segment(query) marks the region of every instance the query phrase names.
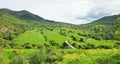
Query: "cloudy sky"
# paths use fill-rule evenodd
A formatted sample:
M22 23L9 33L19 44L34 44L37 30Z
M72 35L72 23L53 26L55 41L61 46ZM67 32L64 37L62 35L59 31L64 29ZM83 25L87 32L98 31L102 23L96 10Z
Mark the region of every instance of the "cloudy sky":
M0 0L0 8L7 8L18 11L21 10L27 10L44 18L47 19L63 22L71 23L76 24L82 24L90 22L105 16L113 15L118 14L120 13L120 0Z

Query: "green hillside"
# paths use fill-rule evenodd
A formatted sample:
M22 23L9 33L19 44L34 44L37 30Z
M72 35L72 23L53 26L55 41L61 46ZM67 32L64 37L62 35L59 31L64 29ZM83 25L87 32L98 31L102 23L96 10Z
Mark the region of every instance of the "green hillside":
M119 25L120 25L119 22L120 15L112 15L114 16L110 16L104 17L100 19L87 24L81 25L80 24L80 28L84 31L89 32L85 34L81 33L79 34L86 36L87 37L94 38L98 40L102 39L109 40L120 40L118 37L119 36L118 32L117 34L115 33L120 31L118 29L120 28Z
M7 9L0 9L0 64L119 64L120 62L120 52L119 54L120 46L120 15L107 16L87 24L79 25L75 25L66 23L51 21L52 20L47 20L29 12L24 10L22 11L15 11Z
M19 46L24 48L25 47L21 45L26 45L24 44L29 43L30 47L31 46L34 44L38 47L36 44L49 44L47 45L51 46L55 45L56 47L63 48L69 48L66 46L64 46L64 42L69 40L70 44L79 49L90 48L89 46L92 46L92 48L102 48L100 47L103 46L103 48L117 48L115 47L120 48L116 44L119 39L119 15L111 16L108 17L102 18L91 23L83 25L75 25L64 23L58 23L53 21L47 20L42 19L42 21L37 21L34 19L33 19L34 21L30 20L30 22L27 21L28 17L31 18L31 16L35 16L35 15L29 12L25 11L20 11L21 12L14 11L7 9L0 9L1 12L5 12L1 14L0 15L0 19L1 25L0 23L1 32L0 30L1 39L1 44L3 44L3 46L8 47L5 45L9 45L11 47L13 45ZM18 15L23 15L24 12L26 13L27 17L25 20L22 18L16 16ZM109 23L109 27L106 23L103 22L107 22L111 23L111 26ZM116 22L118 24L112 25L112 24L112 22ZM8 43L4 44L2 41L6 41ZM110 20L112 16L113 19L110 22ZM37 22L34 22L35 20ZM101 44L105 43L104 44L104 45ZM13 14L15 15L12 15ZM29 15L30 14L32 15ZM108 45L109 44L111 45Z
M13 39L13 42L15 42L19 44L30 43L43 44L45 40L42 34L41 34L35 30L29 30L31 31L27 31L24 33L19 35L17 38Z
M37 15L31 13L25 10L19 11L14 11L9 9L3 8L4 9L0 9L0 13L8 14L21 19L23 20L36 21L43 21L45 20Z
M11 40L15 37L19 35L20 33L24 33L27 29L28 31L28 29L30 26L28 25L31 25L27 23L17 18L16 18L13 16L5 14L0 14L0 37L3 39L7 40Z

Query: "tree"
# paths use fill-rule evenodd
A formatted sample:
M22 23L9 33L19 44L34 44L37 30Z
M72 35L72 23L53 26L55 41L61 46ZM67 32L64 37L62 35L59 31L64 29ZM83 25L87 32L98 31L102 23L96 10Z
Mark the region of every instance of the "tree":
M80 38L79 42L84 42L84 39L82 38Z
M44 63L44 62L46 58L46 53L41 49L38 51L37 51L31 55L30 60L30 64L40 64Z
M73 41L77 41L77 38L76 37L72 35L71 37Z
M117 21L116 29L117 29L115 33L116 39L120 39L120 18L118 18Z

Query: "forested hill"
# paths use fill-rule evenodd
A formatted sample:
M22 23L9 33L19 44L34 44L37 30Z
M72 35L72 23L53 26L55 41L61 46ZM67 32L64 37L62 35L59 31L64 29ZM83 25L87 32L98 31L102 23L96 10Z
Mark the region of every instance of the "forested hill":
M51 31L53 30L57 30L58 32L56 33L59 33L63 35L69 34L67 32L67 31L69 32L73 32L81 36L83 36L91 38L98 40L104 39L107 40L120 40L120 15L107 16L92 22L87 24L79 25L81 26L77 25L74 25L66 23L58 22L47 20L37 15L36 15L24 10L22 11L14 11L7 9L0 9L0 38L6 40L11 40L18 36L20 34L26 32L26 31L31 30L35 28L40 28L41 30L46 29ZM38 22L33 22L36 21ZM32 22L29 22L30 21Z
M107 42L108 44L107 40L116 41L120 40L120 15L111 16L102 18L87 24L81 25L75 25L66 23L58 22L53 21L44 19L33 14L29 12L25 11L28 14L24 14L22 10L22 12L18 11L12 11L8 9L0 9L3 11L0 11L0 45L4 46L2 47L7 47L11 46L11 49L13 45L20 47L25 48L24 46L28 46L27 49L28 48L33 48L31 45L35 45L39 48L38 44L43 45L47 45L60 48L68 48L64 42L67 41L76 48L83 48L81 49L88 48L86 49L91 48L88 46L95 45L95 47L100 48L100 47L102 44ZM114 45L109 45L111 46L106 48L113 48L115 47L110 47ZM101 44L97 46L94 44L98 43ZM114 42L113 44L115 45ZM37 21L36 19L37 17ZM104 48L103 46L102 48Z
M24 10L22 11L15 11L8 9L0 9L0 44L1 42L4 43L6 41L10 41L17 37L18 35L22 34L27 31L29 30L33 30L37 28L43 29L47 29L52 30L54 28L60 27L64 28L62 27L67 27L67 28L73 25L71 24L64 23L60 22L57 22L49 20L44 19L41 17L37 15L36 15Z
M94 24L99 24L106 25L111 26L109 25L114 25L118 22L115 21L119 18L120 18L120 15L115 15L111 16L106 16L97 20L91 23Z
M87 32L88 33L84 34L85 36L97 39L107 39L107 40L111 39L115 39L120 40L119 35L120 37L120 32L119 34L120 30L120 26L119 28L120 22L120 15L115 15L111 16L107 16L99 19L90 23L81 25L80 26L81 29Z
M12 40L13 38L17 36L21 33L23 33L27 30L32 26L31 24L17 18L13 16L6 14L0 14L0 41L1 43L2 39L8 40Z
M43 18L39 16L29 12L25 10L19 11L14 11L9 9L3 8L5 9L0 9L0 13L3 14L8 14L14 16L23 20L27 20L38 21L44 21L44 19Z

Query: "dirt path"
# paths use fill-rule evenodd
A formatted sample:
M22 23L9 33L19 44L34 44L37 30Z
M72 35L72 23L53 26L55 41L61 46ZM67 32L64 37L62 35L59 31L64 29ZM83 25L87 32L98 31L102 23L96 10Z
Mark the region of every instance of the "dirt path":
M65 41L66 44L73 49L77 49L71 45L68 41Z

